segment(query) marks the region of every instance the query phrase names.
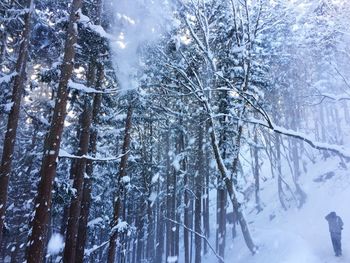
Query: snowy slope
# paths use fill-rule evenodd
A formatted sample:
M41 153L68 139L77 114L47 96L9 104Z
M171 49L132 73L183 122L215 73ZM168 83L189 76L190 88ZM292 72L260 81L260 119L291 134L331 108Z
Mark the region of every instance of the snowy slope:
M225 262L246 263L319 263L350 262L350 210L349 206L350 194L350 174L343 168L339 167L339 158L335 158L326 161L320 160L314 165L308 167L308 171L301 179L301 185L308 195L307 203L300 209L291 209L285 212L281 207L277 198L277 183L274 178L262 184L262 199L265 205L264 210L260 213L253 212L247 215L255 241L259 247L259 254L252 256L249 252L244 243L240 232L239 237L232 241L230 235L227 240L227 246ZM337 259L334 255L329 235L327 222L324 218L330 211L336 211L342 218L344 222L344 226L342 243L343 249L343 256ZM313 181L329 171L333 171L335 175L331 178L320 182ZM211 254L204 262L219 262ZM270 219L272 214L274 219ZM249 207L245 210L249 211Z

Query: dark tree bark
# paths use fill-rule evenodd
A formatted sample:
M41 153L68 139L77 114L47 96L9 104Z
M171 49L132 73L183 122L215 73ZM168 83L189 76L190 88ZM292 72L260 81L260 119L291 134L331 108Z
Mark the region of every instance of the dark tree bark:
M225 187L224 182L222 178L218 178L217 200L217 223L216 244L216 249L220 257L224 258L225 253L226 237L226 209L227 193Z
M254 142L253 153L254 165L253 170L255 182L255 196L256 208L259 213L262 209L260 199L260 177L259 172L260 168L259 159L258 137L257 131L257 127L254 127Z
M151 182L153 173L151 168L147 172L147 168L145 172L147 175L147 184L149 185L144 186L148 189L147 212L147 236L146 259L150 262L154 262L155 256L155 215L153 207L153 203L149 198L153 190L152 189ZM147 158L147 159L151 165L153 165L154 159L153 155L154 155L153 129L153 124L150 120L148 127L149 125L149 134L146 135L149 136L150 144L150 149L149 158ZM145 148L145 153L146 151L146 146ZM145 164L145 168L147 167Z
M185 173L184 178L184 227L185 225L184 232L184 263L190 263L190 253L189 234L190 234L186 227L189 228L189 201L190 203L188 191L189 190L188 181L188 175L189 174Z
M142 227L143 229L143 224L142 219L143 215L142 210L143 212L142 205L143 207L142 202L141 200L138 205L139 208L141 208L136 214L136 219L135 226L138 230L136 236L137 243L136 256L137 261L141 261L142 259L142 252L144 243L142 239L143 237L143 232Z
M203 188L203 196L204 194L203 201L203 222L204 234L207 239L209 239L210 235L209 210L209 196L210 166L209 164L210 160L210 156L208 148L206 144L205 151L205 182ZM204 253L205 255L208 251L208 246L206 242L204 242ZM208 132L206 127L206 133Z
M155 255L155 263L162 263L163 261L164 247L164 232L165 228L164 219L164 213L163 215L164 207L163 200L161 200L159 204L158 202L156 208L157 212L156 217L157 222L156 229L156 245L155 250L156 248ZM159 196L163 190L162 183L160 179L158 179L157 188L157 195ZM156 159L160 160L161 158L161 146L162 145L158 144L158 158Z
M176 172L174 169L170 169L173 171L170 171L167 177L167 185L168 189L167 194L167 218L176 221ZM176 229L178 228L173 222L168 220L167 223L167 261L169 257L173 259L176 255L177 257L176 250ZM169 151L167 153L169 156Z
M170 180L171 175L170 174L170 155L169 157L170 149L170 134L169 128L166 132L166 139L165 137L166 143L165 149L166 169L166 211L164 212L166 217L170 219L171 200L170 196L171 194L170 189L171 185ZM166 243L165 252L165 256L166 260L171 254L171 226L170 221L167 220L165 225L166 231L166 237L165 239ZM167 125L169 125L168 123L167 121Z
M213 120L211 116L211 110L209 105L206 102L204 105L206 110L209 114L208 123L210 130L211 145L218 168L221 177L225 184L228 194L230 200L232 204L234 211L237 216L237 219L240 224L241 228L246 244L250 251L255 255L257 248L254 243L250 233L248 225L245 218L240 204L237 198L237 195L232 180L228 176L228 172L220 153L220 149L219 149L217 137L215 132ZM242 128L238 130L235 146L239 149L240 141L240 137L242 133ZM238 149L234 161L233 171L236 171L238 164Z
M168 129L166 133L166 147L165 149L166 161L166 215L167 219L169 219L175 220L174 201L175 197L174 186L174 181L175 173L171 171L171 165L170 152L171 148L170 143L170 132L169 123L167 122ZM167 220L166 223L166 261L170 257L175 256L174 245L174 232L173 230L176 226L169 220Z
M65 246L63 260L64 263L72 263L76 262L76 255L77 241L79 222L81 203L83 192L84 175L86 168L86 158L81 158L76 160L72 173L74 179L73 188L75 189L75 193L72 199L70 204L68 222L66 234ZM80 132L79 144L77 154L78 156L82 156L88 153L90 133L90 129L92 118L92 113L91 96L88 94L84 94L84 102L83 111L80 117ZM88 85L91 88L95 83L96 70L95 63L91 62L87 73Z
M1 32L0 33L0 64L2 64L4 60L5 55L6 45L7 32L5 30Z
M163 215L164 205L162 204L161 203L158 210L157 219L157 227L156 246L156 252L155 263L161 263L163 262L164 246L164 222Z
M202 209L201 205L202 201L202 189L204 173L204 169L203 162L204 164L203 140L204 136L203 135L203 128L198 126L198 135L197 166L197 174L195 180L195 219L194 217L195 225L195 232L202 235L202 227L201 223L202 215ZM195 234L195 263L201 263L202 245L202 240L201 236Z
M283 209L286 210L287 210L287 206L285 201L284 196L285 195L283 189L281 162L281 139L279 134L275 134L275 138L276 156L276 160L275 160L277 168L277 172L278 188L278 192L279 200Z
M154 246L155 242L154 227L154 215L153 210L151 206L151 202L147 202L148 206L147 207L147 219L148 223L147 232L147 255L146 257L149 262L154 262Z
M217 180L217 220L216 243L216 249L221 258L224 258L225 253L226 239L226 215L227 195L227 191L225 187L224 182L220 176ZM226 115L230 114L229 113L228 102L228 96L227 92L223 92L219 98L219 111L225 115L218 120L221 128L219 135L219 146L221 154L222 159L225 160L228 158L228 152L227 148L228 142L228 123Z
M87 237L87 229L89 213L90 209L92 185L93 169L93 164L92 160L86 160L86 176L84 176L83 188L82 193L80 207L80 211L76 241L75 262L78 263L83 263L84 259L84 250ZM96 126L98 122L98 117L102 100L102 95L97 93L98 94L94 94L91 120L93 127L90 127L89 149L88 151L91 156L95 156L97 149L97 131ZM83 6L84 10L95 24L100 24L102 8L102 0L93 0ZM96 68L96 81L95 88L97 89L101 88L104 77L104 68L102 64L96 61L96 57L90 57L90 61ZM90 82L94 82L93 78L90 77ZM95 73L91 74L95 77Z
M66 109L68 93L67 87L73 71L73 63L75 55L75 45L77 41L77 25L76 23L79 17L78 12L82 4L82 0L72 0L70 15L65 46L65 50L57 94L51 126L46 138L44 148L44 154L40 174L40 180L35 205L35 213L32 225L32 230L28 240L29 242L26 258L27 263L38 263L43 262L44 254L44 249L47 238L47 234L49 219L49 213L51 208L53 180L54 180L56 173L57 159L59 151L66 113Z
M181 218L180 219L181 214L179 212L177 208L182 201L182 196L179 192L180 176L181 172L174 168L174 172L173 179L174 187L173 194L174 192L173 204L173 208L175 216L175 220L176 222L180 222ZM180 228L176 224L176 228L174 232L174 254L177 258L177 263L178 261L179 254L180 236ZM176 139L176 154L179 155L183 152L182 143L182 132L179 130L178 132L179 134ZM180 119L180 126L182 126L182 119Z
M306 193L303 191L301 187L299 182L299 178L301 173L300 166L300 150L302 145L294 138L289 138L289 144L291 148L292 159L293 165L293 181L296 189L296 193L298 200L298 207L301 208L306 201L307 197ZM300 119L300 112L296 109L293 106L290 110L291 116L291 128L296 131L298 130L297 124L297 120Z
M126 174L127 163L129 154L128 153L131 139L130 135L132 126L132 118L133 108L131 102L128 108L125 126L124 139L122 149L122 157L120 163L117 185L114 201L114 210L112 224L111 226L112 228L109 241L108 255L107 262L110 263L114 263L115 261L116 248L116 244L118 233L118 229L116 229L120 216L123 214L123 208L122 206L123 202L122 198L124 197L124 182L122 182L122 178L127 175Z
M76 258L76 263L83 263L84 255L84 251L87 235L87 227L91 201L92 182L93 172L93 164L92 160L87 160L86 165L86 177L84 178L84 182L79 221L78 235L77 239ZM92 125L90 133L89 152L91 156L95 156L97 149L97 139L98 133L96 127L100 110L102 99L102 94L95 94L93 102L92 121ZM96 88L101 88L104 77L104 69L102 64L98 64L97 69L97 77Z
M24 86L26 79L26 68L28 53L28 47L30 38L31 26L31 18L33 10L33 0L26 0L23 7L28 9L24 16L24 28L22 33L21 42L15 67L16 73L13 82L12 98L11 99L12 106L8 117L1 160L0 169L0 246L2 242L3 229L5 218L5 214L7 201L9 180L10 175L16 137L20 112L20 107Z
M64 203L63 208L63 213L60 228L60 234L61 232L62 236L65 236L66 230L67 232L67 227L69 215L70 205L69 203ZM74 159L71 161L71 165L69 175L70 175L69 178L70 182L74 181L74 172L77 161L78 160ZM80 126L78 126L76 131L77 137L78 139L80 136ZM76 147L78 147L77 145Z

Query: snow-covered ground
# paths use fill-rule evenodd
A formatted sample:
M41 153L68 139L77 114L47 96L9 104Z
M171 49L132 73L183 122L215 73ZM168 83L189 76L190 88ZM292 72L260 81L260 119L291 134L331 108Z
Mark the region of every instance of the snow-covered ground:
M339 165L339 158L335 157L326 161L318 160L316 164L308 166L308 172L301 177L301 185L308 196L306 204L300 209L294 208L284 211L279 204L277 197L277 184L276 180L270 180L262 184L262 200L265 205L264 210L257 215L255 211L249 214L249 208L246 209L247 217L250 224L252 233L255 241L259 247L259 252L255 256L251 255L244 243L243 239L239 230L239 237L232 241L229 236L227 240L227 245L225 262L246 263L319 263L350 262L350 209L349 205L350 195L350 173ZM335 257L333 251L328 229L328 224L324 216L333 210L341 216L344 222L343 239L342 237L343 256L340 258ZM313 181L325 173L334 171L334 176L321 182ZM204 262L219 262L211 255L204 260Z

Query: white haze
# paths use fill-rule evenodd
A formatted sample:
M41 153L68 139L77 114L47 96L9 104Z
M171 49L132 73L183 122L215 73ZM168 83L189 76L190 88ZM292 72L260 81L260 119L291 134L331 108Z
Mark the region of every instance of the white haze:
M154 0L113 0L107 2L105 8L110 8L113 13L114 20L111 26L112 34L118 39L110 43L114 58L113 62L116 69L118 79L122 89L125 90L135 89L138 85L134 77L141 69L141 64L139 58L139 50L140 46L146 43L154 41L158 39L164 30L168 30L167 23L167 18L169 18L170 10L170 5L168 1Z

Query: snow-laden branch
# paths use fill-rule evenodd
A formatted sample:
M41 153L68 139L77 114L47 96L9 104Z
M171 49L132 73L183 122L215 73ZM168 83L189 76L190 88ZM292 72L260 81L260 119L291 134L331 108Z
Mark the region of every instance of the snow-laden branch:
M209 247L217 258L218 258L220 262L224 263L225 262L223 258L219 255L217 254L215 250L210 243L206 236L203 235L190 228L183 224L179 222L166 217L163 217L167 220L171 222L180 226L181 226L187 230L200 237L207 243Z
M104 28L100 25L93 24L90 18L82 13L81 8L78 12L79 16L79 22L87 28L88 28L94 32L101 37L109 40L116 41L117 39L112 35L106 32Z
M115 89L99 90L89 87L88 87L83 84L74 82L71 79L69 82L69 88L74 89L85 93L106 94L115 93L119 90Z
M315 141L309 135L289 129L282 127L278 126L274 124L267 112L263 108L256 100L252 95L250 100L247 95L237 89L235 89L244 100L250 105L259 113L262 115L266 122L256 119L252 118L248 119L241 119L246 122L260 125L265 127L277 133L299 139L305 142L315 149L321 150L325 150L333 152L345 158L350 159L350 151L345 149L343 146L331 144L320 142ZM346 98L343 96L336 97L336 96L328 94L323 94L324 97L332 98L335 100L339 100ZM232 84L225 78L221 77L223 79L230 85L230 87L234 88ZM235 118L241 120L237 117L229 116Z
M80 155L82 156L73 155L69 153L63 149L60 149L59 154L58 156L61 158L81 159L85 159L93 161L115 161L120 159L126 154L122 154L118 156L114 157L106 157L102 158L94 157L87 155Z
M282 127L275 125L273 122L269 121L269 123L257 119L251 118L250 119L242 120L249 123L256 124L267 128L277 133L299 139L305 142L311 146L312 147L319 150L325 150L333 152L347 159L350 159L350 151L344 148L343 146L339 145L330 144L316 141L314 140L307 134Z
M210 49L209 42L210 37L209 33L209 27L207 19L204 15L200 13L199 9L195 10L195 16L197 20L199 28L202 31L204 40L202 41L196 32L189 19L185 14L183 18L186 25L188 29L190 34L195 42L199 48L203 53L206 59L208 60L213 71L214 73L216 70L216 65L214 61L213 55ZM189 7L181 0L179 0L180 4L186 9L189 10Z
M118 44L119 46L123 45L122 40L121 42L118 38L111 34L106 31L101 25L95 24L92 21L89 17L83 14L82 13L80 9L79 12L79 23L83 25L84 27L89 29L102 38Z
M13 72L13 73L6 75L5 75L1 77L0 78L0 84L5 83L9 83L12 79L14 77L18 74L17 72Z
M100 248L101 248L108 244L109 242L110 241L106 241L104 242L99 245L95 245L91 248L89 249L85 249L84 251L84 255L88 257L89 256L94 252Z
M117 39L114 36L106 32L105 30L101 25L97 25L90 23L88 26L89 30L90 29L101 37L106 39L115 41Z
M339 155L347 159L350 159L350 151L343 147L344 146L315 141L310 135L300 132L299 132L279 126L273 123L270 119L266 122L253 118L245 119L241 119L235 116L225 114L228 116L228 117L248 123L259 125L269 129L279 134L292 137L304 141L312 147L319 150L323 150L330 151ZM216 117L224 115L224 114L220 114L212 117Z

